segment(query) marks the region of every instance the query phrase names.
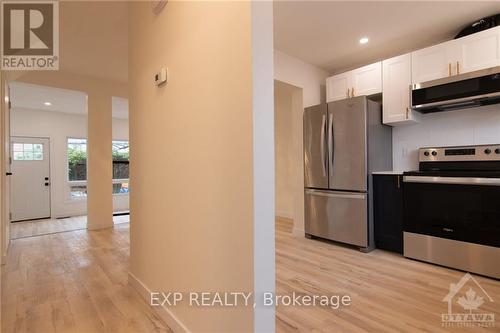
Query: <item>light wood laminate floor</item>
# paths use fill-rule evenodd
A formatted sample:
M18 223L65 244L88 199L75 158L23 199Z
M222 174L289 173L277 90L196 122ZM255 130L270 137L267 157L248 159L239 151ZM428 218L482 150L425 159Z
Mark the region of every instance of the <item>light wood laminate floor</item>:
M278 218L276 230L276 260L277 294L303 293L307 294L350 295L353 304L341 310L335 310L325 307L277 307L277 332L284 332L492 332L500 332L500 281L483 277L473 276L494 300L493 304L485 299L480 311L494 313L497 326L486 328L473 328L441 327L441 313L447 313L447 304L441 300L448 294L450 283L457 283L464 274L463 272L408 259L396 254L378 250L363 254L357 250L321 241L291 236L291 221ZM455 302L452 307L462 313L466 312Z
M171 332L128 284L129 236L129 223L117 225L113 228L97 231L80 230L12 240L6 265L2 267L2 333L20 332L39 333L61 332L66 333L123 332Z
M329 243L292 236L290 221L278 220L276 226L276 267L277 293L283 295L295 292L301 294L350 295L353 304L340 310L323 307L278 307L276 316L277 332L500 332L500 281L474 276L496 303L486 301L481 307L481 311L494 313L497 321L494 328L447 328L441 326L441 314L448 310L442 299L447 294L450 283L457 283L463 272L406 259L398 255L378 250L366 254L353 249ZM127 283L129 248L129 224L120 224L111 229L96 231L81 230L13 240L6 264L2 269L2 333L21 332L169 332L167 328Z

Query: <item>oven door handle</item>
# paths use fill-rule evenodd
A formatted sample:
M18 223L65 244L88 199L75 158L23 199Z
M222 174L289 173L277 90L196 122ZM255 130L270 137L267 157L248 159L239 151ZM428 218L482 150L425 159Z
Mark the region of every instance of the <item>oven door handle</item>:
M424 183L441 184L464 185L479 185L496 186L500 186L500 178L486 178L464 177L443 177L421 176L404 176L402 180L406 183Z

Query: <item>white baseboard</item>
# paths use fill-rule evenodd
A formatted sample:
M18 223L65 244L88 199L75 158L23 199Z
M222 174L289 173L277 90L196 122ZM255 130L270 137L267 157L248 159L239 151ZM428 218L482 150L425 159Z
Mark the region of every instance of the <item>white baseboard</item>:
M169 327L171 329L175 332L190 333L187 327L173 314L171 310L164 306L150 306L153 310ZM141 281L130 272L128 281L130 286L137 291L142 298L150 305L151 292L149 288L144 285Z

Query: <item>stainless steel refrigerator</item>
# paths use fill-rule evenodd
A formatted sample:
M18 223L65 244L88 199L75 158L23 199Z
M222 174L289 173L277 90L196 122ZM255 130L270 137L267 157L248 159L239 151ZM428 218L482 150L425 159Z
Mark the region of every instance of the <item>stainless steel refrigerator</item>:
M306 108L304 112L304 158L305 180L305 232L307 237L313 236L354 245L368 251L374 248L373 233L373 210L371 184L371 173L375 171L392 170L392 128L382 124L381 105L362 96Z

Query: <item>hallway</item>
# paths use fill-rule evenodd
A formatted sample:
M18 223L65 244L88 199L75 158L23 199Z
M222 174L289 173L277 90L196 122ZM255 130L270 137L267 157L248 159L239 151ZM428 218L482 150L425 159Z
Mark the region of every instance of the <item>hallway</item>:
M135 291L128 286L129 232L129 223L117 224L113 229L90 232L83 230L13 240L8 256L6 265L2 267L2 333L16 332L65 332L170 332Z

